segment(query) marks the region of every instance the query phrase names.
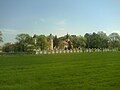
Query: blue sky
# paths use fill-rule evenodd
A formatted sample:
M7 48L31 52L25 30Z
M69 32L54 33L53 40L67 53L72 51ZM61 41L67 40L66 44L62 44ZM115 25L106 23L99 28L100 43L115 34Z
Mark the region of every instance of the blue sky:
M20 33L27 33L31 35L36 34L42 34L49 35L51 32L53 35L57 35L59 36L64 35L68 33L70 34L83 35L86 33L101 31L103 31L109 34L112 32L116 32L120 33L120 0L0 0L0 31L2 31L4 40L6 42L11 42L15 41L15 36Z

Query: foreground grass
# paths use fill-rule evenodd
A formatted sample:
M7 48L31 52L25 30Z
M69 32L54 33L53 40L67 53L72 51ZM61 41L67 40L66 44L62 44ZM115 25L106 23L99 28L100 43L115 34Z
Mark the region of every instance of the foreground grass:
M67 90L86 89L103 89L112 90L116 89L120 90L120 53L116 52L110 52L106 53L85 53L65 54L45 55L34 56L30 55L20 56L0 56L0 90L57 90L55 89L62 90Z

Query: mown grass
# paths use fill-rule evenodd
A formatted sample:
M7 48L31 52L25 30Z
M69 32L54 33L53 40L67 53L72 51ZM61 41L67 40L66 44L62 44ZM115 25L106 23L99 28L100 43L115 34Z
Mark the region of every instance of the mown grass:
M99 89L99 90L103 89L112 90L120 90L120 52L109 52L105 53L84 53L64 54L44 55L26 55L22 56L17 55L13 56L0 56L0 90L79 90L87 90L91 89L94 90Z

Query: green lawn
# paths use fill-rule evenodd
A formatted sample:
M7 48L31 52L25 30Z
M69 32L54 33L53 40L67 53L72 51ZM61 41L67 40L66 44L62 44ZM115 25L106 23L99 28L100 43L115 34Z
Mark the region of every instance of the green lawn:
M103 89L112 90L120 90L120 52L109 52L107 53L83 53L63 54L45 55L41 55L35 56L31 55L17 56L19 55L13 56L0 56L0 90L79 90L77 89L83 90L83 89L87 90L91 89L94 90L99 89L99 90Z

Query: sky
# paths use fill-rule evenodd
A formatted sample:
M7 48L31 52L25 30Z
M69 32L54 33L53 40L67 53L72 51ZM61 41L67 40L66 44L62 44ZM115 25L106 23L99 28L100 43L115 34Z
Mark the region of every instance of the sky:
M68 34L84 35L86 33L90 33L94 32L103 31L108 35L113 32L116 32L120 34L120 0L0 0L0 30L3 34L3 38L4 42L14 42L15 40L16 35L22 33L26 33L32 35L36 34L38 35L43 34L47 35L51 34L60 36Z

